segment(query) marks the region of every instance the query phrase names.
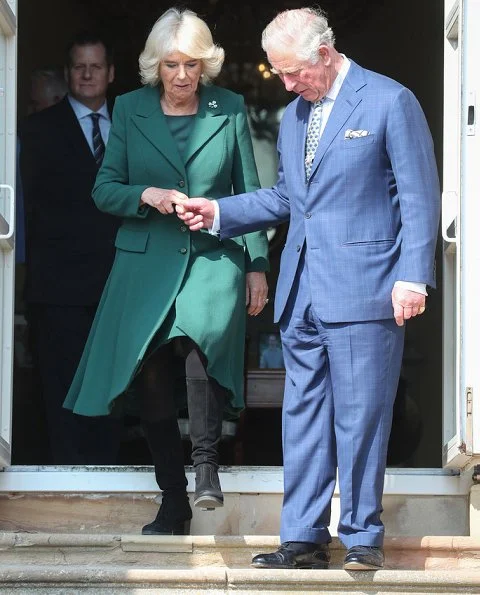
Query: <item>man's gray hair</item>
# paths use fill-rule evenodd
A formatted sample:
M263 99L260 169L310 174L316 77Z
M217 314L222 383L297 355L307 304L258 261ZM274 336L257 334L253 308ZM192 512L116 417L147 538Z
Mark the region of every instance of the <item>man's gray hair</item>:
M262 34L262 47L267 54L272 53L283 55L293 52L299 60L307 60L314 64L319 60L318 48L322 45L334 47L335 41L334 33L328 24L325 12L319 8L301 8L284 11L277 15L267 26Z

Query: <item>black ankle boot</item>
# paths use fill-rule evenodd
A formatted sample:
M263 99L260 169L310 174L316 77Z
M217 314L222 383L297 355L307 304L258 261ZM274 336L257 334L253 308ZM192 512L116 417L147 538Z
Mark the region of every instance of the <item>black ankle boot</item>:
M223 498L218 475L218 447L221 435L225 394L225 389L214 384L215 381L187 377L187 388L190 436L192 445L192 459L196 473L196 482L194 502L194 506L208 509L212 509L223 506Z
M189 533L192 513L186 490L187 482L185 474L183 455L183 449L177 419L173 418L152 422L143 422L144 431L154 464L156 480L163 493L161 505L154 521L144 526L141 534L172 534L184 535Z
M210 463L204 463L199 465L195 468L196 474L196 479L194 501L194 506L207 509L208 510L223 506L224 502L224 498L222 493L218 474L216 466Z
M188 535L190 531L190 523L192 516L192 511L188 500L188 496L184 493L180 493L170 492L163 495L162 502L158 512L154 521L142 527L142 535Z

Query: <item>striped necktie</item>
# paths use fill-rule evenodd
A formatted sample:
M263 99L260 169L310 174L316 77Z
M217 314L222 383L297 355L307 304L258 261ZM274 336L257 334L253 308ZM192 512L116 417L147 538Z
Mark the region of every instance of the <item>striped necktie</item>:
M105 145L102 138L100 130L99 123L100 114L93 112L89 114L92 120L93 125L92 132L93 153L96 162L99 167L102 163L104 155L105 149Z
M313 113L308 128L305 149L305 170L306 180L308 181L311 173L312 165L314 160L320 137L322 119L323 105L323 99L313 104Z

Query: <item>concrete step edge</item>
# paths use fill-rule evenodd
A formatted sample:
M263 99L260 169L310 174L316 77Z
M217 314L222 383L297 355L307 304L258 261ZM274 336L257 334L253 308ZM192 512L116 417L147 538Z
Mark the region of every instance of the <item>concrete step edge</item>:
M0 566L0 584L7 585L14 582L16 586L39 584L83 585L128 584L170 586L176 589L197 587L205 589L207 586L261 591L280 587L284 590L293 591L301 591L314 587L325 589L331 588L338 591L341 586L348 587L350 592L391 588L397 591L399 587L406 591L416 592L421 585L423 592L441 593L446 592L476 592L480 585L480 573L476 571L460 571L454 572L430 571L385 570L374 572L349 572L341 570L272 570L203 568L172 570L160 569L127 568L115 566L108 567L90 566L20 565Z
M132 546L136 544L144 546L170 546L179 548L181 552L189 550L193 552L197 549L253 549L264 548L268 549L277 548L280 542L278 536L245 535L231 536L202 535L198 536L145 536L134 534L92 534L0 532L0 551L12 548L26 548L30 547L41 548L61 547L82 548L106 548ZM447 552L462 554L480 552L480 538L465 536L425 536L421 537L393 537L385 539L384 547L386 551L404 550L403 551L419 550L432 553ZM338 538L333 538L330 548L335 551L345 549Z

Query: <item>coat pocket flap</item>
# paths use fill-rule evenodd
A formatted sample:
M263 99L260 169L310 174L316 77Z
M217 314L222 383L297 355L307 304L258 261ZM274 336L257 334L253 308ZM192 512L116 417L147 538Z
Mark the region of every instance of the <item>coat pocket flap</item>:
M151 232L145 231L140 231L124 228L123 227L118 230L115 242L115 247L126 251L135 252L140 252L144 253L146 250L148 239Z

